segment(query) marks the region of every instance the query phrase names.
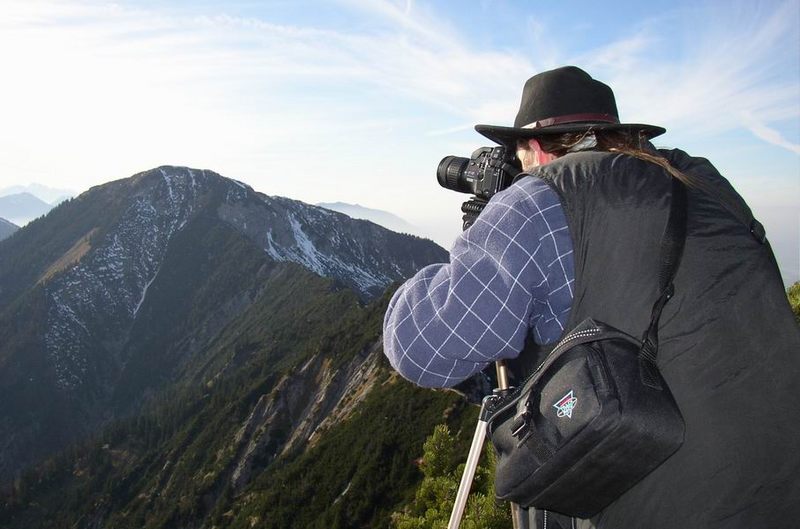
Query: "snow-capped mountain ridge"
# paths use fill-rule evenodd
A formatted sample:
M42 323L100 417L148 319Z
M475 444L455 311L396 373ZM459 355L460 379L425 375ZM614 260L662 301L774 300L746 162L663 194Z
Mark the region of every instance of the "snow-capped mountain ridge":
M195 208L199 189L192 171L187 171L188 178L181 178L167 172L166 168L158 168L164 183L146 186L135 195L115 226L100 239L89 243L93 248L76 264L47 283L46 292L51 302L45 341L48 353L58 375L59 383L63 388L71 388L80 383L87 370L87 361L81 352L93 346L93 338L101 328L104 334L110 331L123 335L144 301L148 287L154 281L173 235L185 225Z
M341 342L340 327L348 328L365 303L382 294L388 284L409 276L422 266L448 258L444 250L427 240L392 232L374 224L286 198L262 195L246 185L206 170L165 166L96 187L58 206L0 243L0 399L5 405L0 413L0 482L100 428L111 419L128 415L178 385L210 384L257 364L276 374L296 360L323 354Z
M115 223L94 236L86 234L85 245L74 263L45 282L49 309L44 343L62 389L73 389L79 386L92 369L93 361L86 358L86 351L102 349L108 352L99 361L115 370L126 364L118 341L123 342L147 299L149 290L157 277L174 237L198 215L213 216L242 234L274 261L296 263L321 276L331 278L355 290L365 300L381 293L387 285L410 275L417 269L417 263L444 257L443 251L429 242L393 233L371 223L352 219L344 215L290 199L262 195L243 183L222 177L210 171L164 166L106 186L128 184L133 189ZM405 251L409 244L415 251Z

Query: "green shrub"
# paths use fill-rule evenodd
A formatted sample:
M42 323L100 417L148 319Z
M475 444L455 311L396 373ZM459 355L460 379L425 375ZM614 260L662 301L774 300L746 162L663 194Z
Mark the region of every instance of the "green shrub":
M439 425L425 442L423 459L421 465L424 477L412 503L401 512L395 513L392 518L393 529L446 529L448 523L465 465L457 462L466 460L467 454L458 452L454 438L446 425ZM479 464L472 484L470 496L460 526L464 529L506 529L511 526L510 509L509 504L496 501L493 490L493 479L495 459L491 445L487 443L482 458L483 464Z

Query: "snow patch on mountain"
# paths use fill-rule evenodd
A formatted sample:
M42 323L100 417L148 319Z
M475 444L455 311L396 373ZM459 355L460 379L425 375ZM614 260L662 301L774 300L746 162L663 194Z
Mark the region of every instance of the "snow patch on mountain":
M48 321L48 328L45 337L45 342L59 386L63 388L71 388L79 385L87 369L87 359L83 352L86 345L89 341L89 332L85 325L68 303L63 300L60 292L51 292L51 306Z
M132 188L126 208L112 226L103 227L91 241L91 249L45 282L45 291L50 300L45 343L61 387L67 389L78 386L86 373L86 355L97 354L106 361L121 365L125 360L113 358L118 349L112 344L124 339L143 306L162 265L172 239L189 222L201 206L214 205L218 218L248 238L273 260L296 263L321 276L328 277L352 288L366 301L379 294L390 283L416 272L413 252L397 250L396 244L407 244L408 240L368 221L356 220L343 214L282 197L272 197L257 193L246 184L221 177L209 171L175 167L162 167L139 175L128 181Z
M332 211L285 198L254 195L258 197L258 201L248 203L246 207L235 207L231 204L223 204L219 211L220 217L244 233L261 247L273 260L295 262L322 276L337 279L352 287L364 297L370 297L387 286L390 282L403 277L399 268L381 255L386 249L375 243L368 250L359 239L365 236L372 240L379 240L386 230L366 222L354 220Z
M89 350L104 347L96 337L117 333L123 335L145 300L147 290L154 281L172 238L187 222L194 210L201 185L183 169L170 171L161 167L162 182L145 187L133 200L115 225L78 264L46 284L46 292L50 300L45 344L60 386L69 389L79 385L86 370L86 355Z
M289 220L290 226L296 242L296 246L287 250L287 254L293 256L297 262L301 263L311 270L320 275L325 275L325 268L323 262L324 258L316 248L309 238L304 232L300 223L294 215L290 213Z

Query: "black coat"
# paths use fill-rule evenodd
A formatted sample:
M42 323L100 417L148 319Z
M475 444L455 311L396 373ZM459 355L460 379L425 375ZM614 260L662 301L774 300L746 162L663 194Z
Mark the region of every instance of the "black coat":
M688 231L683 259L675 279L675 296L667 305L661 318L658 364L677 401L686 422L685 442L678 452L594 518L577 523L578 527L612 529L800 528L800 330L794 318L769 244L759 242L745 225L714 198L696 189L690 189ZM576 282L569 329L589 316L640 337L647 327L653 303L658 297L659 245L668 213L671 179L660 166L621 154L588 152L571 154L537 169L534 174L548 180L561 196L574 245ZM673 166L712 185L727 200L746 208L741 198L706 159L692 158L680 150L662 151Z

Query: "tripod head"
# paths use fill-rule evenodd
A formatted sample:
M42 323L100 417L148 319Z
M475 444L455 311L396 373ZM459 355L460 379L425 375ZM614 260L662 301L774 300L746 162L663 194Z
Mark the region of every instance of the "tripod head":
M488 202L487 200L477 197L473 197L462 204L461 209L463 214L462 219L462 231L464 231L474 224L480 214Z

